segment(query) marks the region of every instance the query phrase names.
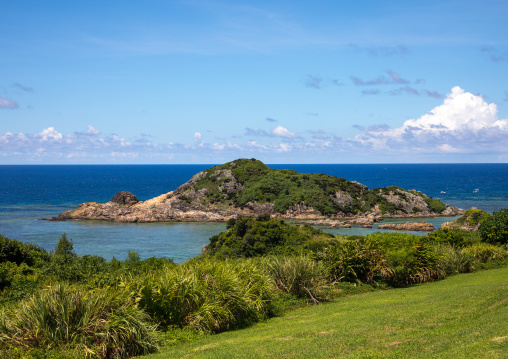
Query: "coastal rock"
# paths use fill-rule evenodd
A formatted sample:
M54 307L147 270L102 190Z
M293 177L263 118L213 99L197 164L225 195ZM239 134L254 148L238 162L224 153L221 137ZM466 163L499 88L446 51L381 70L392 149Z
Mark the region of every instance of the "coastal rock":
M407 231L435 231L435 226L434 228L433 224L422 221L423 222L409 222L402 224L379 224L378 229L402 230Z
M331 200L339 206L350 206L353 202L351 195L347 194L349 193L341 192L336 192L334 197L333 195Z
M120 205L129 206L131 206L139 202L137 197L130 192L125 191L121 191L121 192L116 193L113 197L111 201Z
M480 226L484 221L490 217L488 213L482 210L473 207L468 210L459 218L451 222L446 222L441 225L440 229L460 230L473 232L478 230Z
M111 201L106 203L87 202L48 220L87 219L120 222L175 222L180 221L191 222L210 221L215 222L224 221L241 216L251 216L268 215L272 217L313 221L320 220L328 220L335 221L324 225L340 228L353 225L360 226L371 226L384 217L438 216L444 214L432 213L425 201L430 199L418 192L409 192L397 187L380 188L371 191L364 185L341 178L333 177L322 174L303 174L290 170L275 170L254 159L240 159L199 172L175 190L142 202L132 193L123 191L114 195ZM443 213L447 215L455 214L462 210L448 205ZM392 204L387 206L386 201Z

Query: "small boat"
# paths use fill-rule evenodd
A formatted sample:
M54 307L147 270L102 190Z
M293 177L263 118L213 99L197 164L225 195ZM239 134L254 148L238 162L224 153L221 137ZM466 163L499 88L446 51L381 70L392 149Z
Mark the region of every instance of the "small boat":
M478 193L479 191L479 189L474 189L473 193Z
M440 194L446 194L446 192L445 191L441 191Z

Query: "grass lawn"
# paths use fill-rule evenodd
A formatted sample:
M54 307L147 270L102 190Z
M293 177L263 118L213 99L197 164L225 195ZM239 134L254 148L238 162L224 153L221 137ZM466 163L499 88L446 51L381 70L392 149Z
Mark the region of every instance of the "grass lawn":
M206 336L190 342L173 345L156 354L142 358L311 358L508 358L508 267L454 276L441 281L403 289L394 289L361 294L342 298L334 302L289 312L283 317L274 318L245 329L214 335Z

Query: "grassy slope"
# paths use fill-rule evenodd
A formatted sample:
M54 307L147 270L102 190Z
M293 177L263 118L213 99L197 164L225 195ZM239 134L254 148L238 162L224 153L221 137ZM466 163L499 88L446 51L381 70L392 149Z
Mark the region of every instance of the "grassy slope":
M205 337L193 342L176 345L146 358L176 358L185 357L216 358L238 357L247 358L327 358L336 357L359 358L508 358L508 267L456 276L441 281L408 288L374 292L342 298L336 302L294 311L282 317L263 322L246 329Z

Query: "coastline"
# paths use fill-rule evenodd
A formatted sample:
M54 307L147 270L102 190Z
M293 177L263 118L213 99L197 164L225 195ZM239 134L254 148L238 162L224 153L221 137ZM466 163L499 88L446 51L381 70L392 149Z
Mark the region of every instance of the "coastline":
M63 232L73 241L76 252L80 255L100 255L110 259L114 256L120 259L126 258L129 250L138 252L143 259L153 256L165 256L181 262L200 253L203 244L208 242L208 238L226 229L226 223L186 223L182 222L164 223L121 223L101 221L66 221L60 222L38 221L39 218L55 216L88 200L109 201L114 193L124 189L137 194L141 201L176 188L198 171L206 169L210 165L106 165L100 166L71 165L63 166L3 166L0 175L3 185L0 189L0 233L9 238L37 244L48 250L53 250ZM300 172L324 172L332 175L353 179L372 187L394 184L406 188L415 188L446 203L465 209L476 207L492 213L508 206L508 164L462 164L416 165L269 165L273 168L291 168ZM373 228L324 229L332 234L367 234L377 231L378 223L403 223L410 220L422 220L418 218L410 219L386 218L382 222L374 223ZM436 217L423 219L438 228L440 221L450 221L454 218ZM479 193L473 193L474 188L480 188Z

